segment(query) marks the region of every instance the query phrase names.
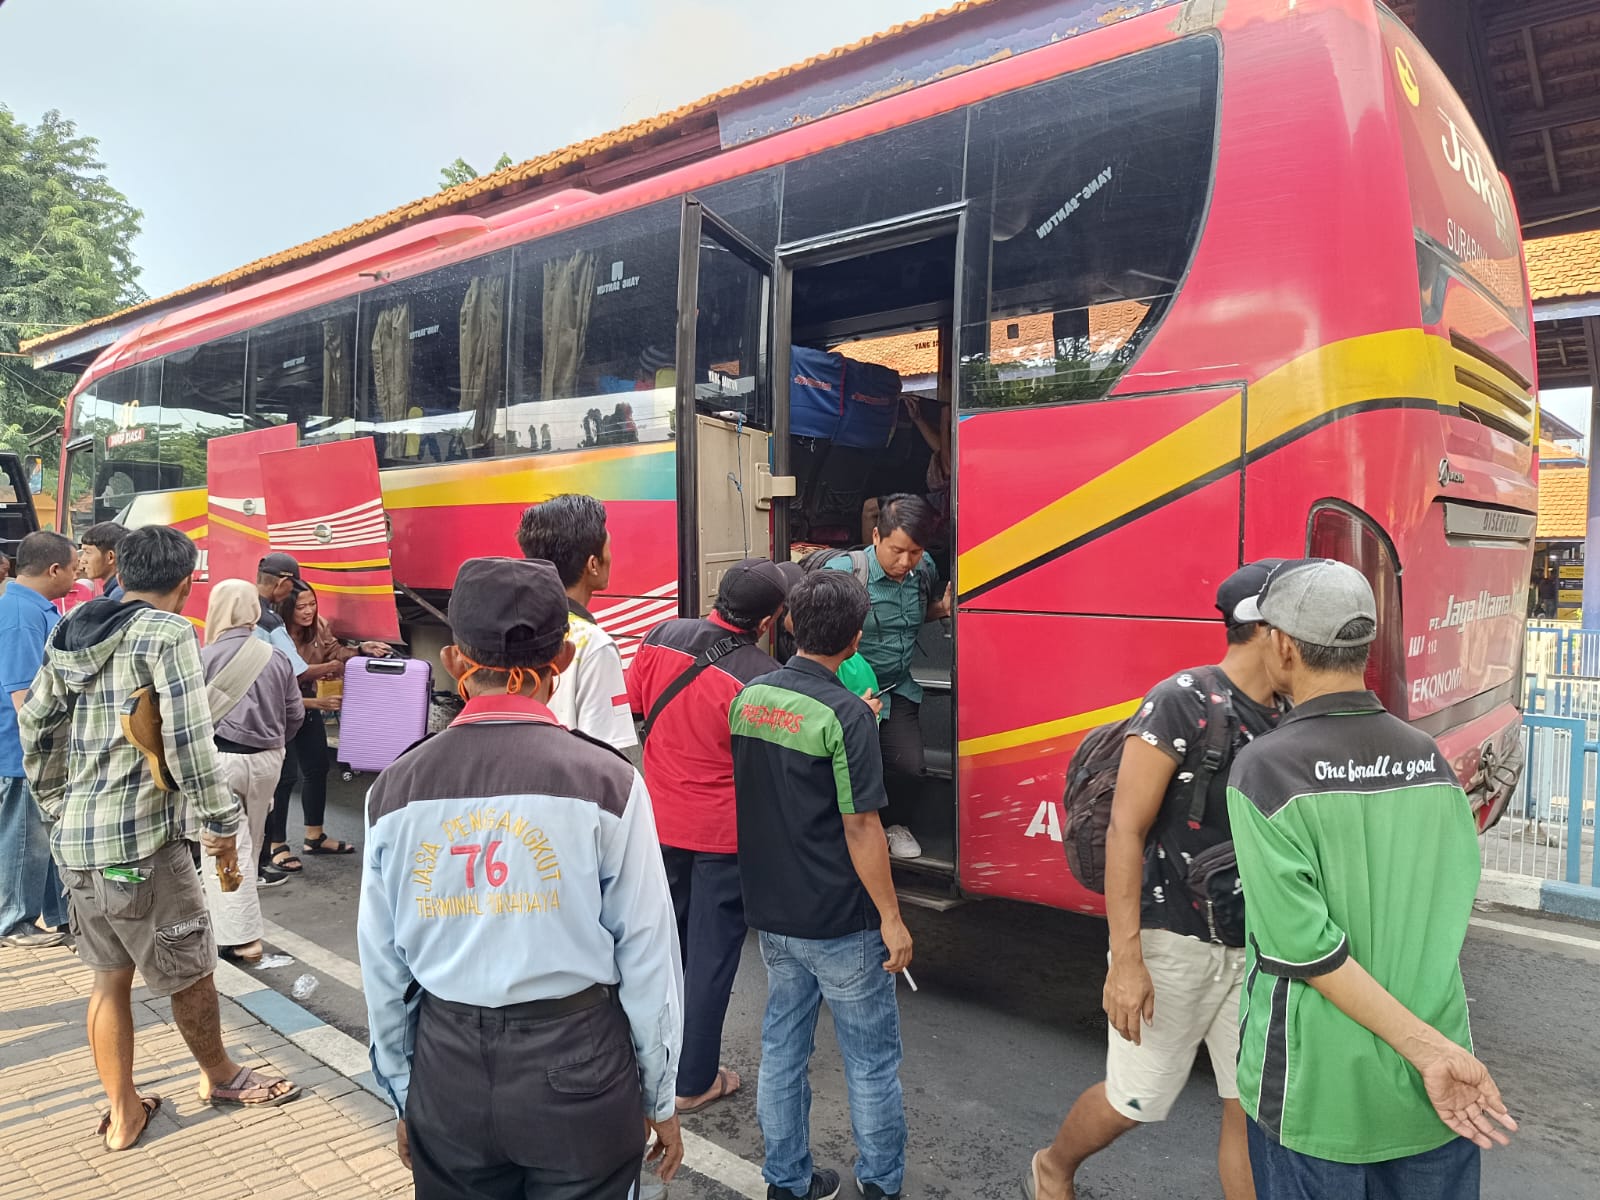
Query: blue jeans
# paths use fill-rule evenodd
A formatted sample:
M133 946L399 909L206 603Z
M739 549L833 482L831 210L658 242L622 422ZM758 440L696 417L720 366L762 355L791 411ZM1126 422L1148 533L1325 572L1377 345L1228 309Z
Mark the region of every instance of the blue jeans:
M757 1095L757 1112L766 1147L763 1173L767 1182L798 1196L808 1192L813 1172L809 1141L811 1091L808 1073L821 1001L827 999L842 1057L858 1158L855 1173L860 1184L877 1184L887 1195L901 1191L904 1175L907 1132L898 1070L902 1056L894 975L881 969L889 954L877 929L826 940L801 939L761 932L760 947L769 982Z
M69 923L63 888L50 852L48 832L24 778L0 777L0 937L31 930L40 916L51 930Z
M1320 1159L1285 1148L1252 1121L1248 1123L1248 1144L1257 1200L1321 1200L1329 1196L1357 1200L1475 1200L1480 1194L1481 1150L1471 1142L1459 1137L1432 1151L1375 1163L1351 1164Z

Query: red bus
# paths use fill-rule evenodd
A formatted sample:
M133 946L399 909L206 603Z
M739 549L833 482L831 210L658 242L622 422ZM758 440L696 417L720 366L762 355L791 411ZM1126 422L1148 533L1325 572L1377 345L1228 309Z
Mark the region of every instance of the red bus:
M1095 0L989 1L935 16L531 165L522 192L380 233L333 238L320 258L170 311L125 335L87 371L70 404L59 507L75 525L107 517L176 523L207 547L209 577L248 573L267 544L297 553L347 635L403 637L425 655L446 636L435 616L463 557L510 552L520 507L554 492L587 491L608 503L617 568L596 615L628 647L665 616L707 608L723 565L747 554L860 543L863 503L888 491L948 492L951 520L934 557L958 591L954 619L925 628L913 671L922 684L930 779L911 824L931 888L1096 910L1063 866L1058 807L1067 758L1086 729L1128 713L1147 686L1180 667L1220 657L1214 586L1245 559L1312 553L1350 560L1373 580L1383 617L1370 677L1389 707L1439 739L1487 824L1499 814L1517 769L1521 601L1532 564L1537 434L1530 307L1510 193L1459 99L1402 22L1368 0L1237 0L1120 8ZM801 421L791 380L838 351L891 393L847 397L836 429ZM952 479L928 467L948 447Z

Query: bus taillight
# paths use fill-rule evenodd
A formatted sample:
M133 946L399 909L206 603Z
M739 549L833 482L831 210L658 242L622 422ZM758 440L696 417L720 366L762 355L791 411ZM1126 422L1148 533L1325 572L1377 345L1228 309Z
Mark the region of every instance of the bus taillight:
M1344 561L1360 570L1372 586L1377 605L1378 635L1371 649L1365 680L1392 713L1403 716L1407 714L1405 681L1404 632L1399 576L1400 572L1390 543L1364 515L1341 504L1331 502L1318 506L1312 513L1308 534L1308 556Z

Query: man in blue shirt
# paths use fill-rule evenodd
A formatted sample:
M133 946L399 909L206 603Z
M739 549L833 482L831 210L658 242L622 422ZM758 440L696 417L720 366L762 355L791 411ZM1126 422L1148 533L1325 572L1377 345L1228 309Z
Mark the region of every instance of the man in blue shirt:
M285 552L272 552L262 558L258 566L257 588L261 599L262 614L253 635L285 653L298 678L308 670L308 666L298 652L277 609L295 591L300 578L300 568L297 560Z
M826 563L828 569L852 572L867 588L870 606L859 651L875 673L884 709L880 727L880 739L891 802L901 814L906 802L915 800L916 780L924 773L925 757L919 717L923 691L910 674L910 664L924 623L950 616L954 599L948 585L941 591L938 570L924 554L937 526L937 514L922 497L900 492L881 499L871 547L835 557ZM915 858L921 850L902 824L888 828L890 851L895 857Z
M34 532L22 540L15 558L16 576L0 595L0 707L0 944L21 947L44 947L60 943L68 917L59 877L50 855L48 833L26 782L17 716L44 658L48 636L60 617L53 603L69 593L75 582L76 549L68 538L53 532ZM48 929L37 927L41 915Z

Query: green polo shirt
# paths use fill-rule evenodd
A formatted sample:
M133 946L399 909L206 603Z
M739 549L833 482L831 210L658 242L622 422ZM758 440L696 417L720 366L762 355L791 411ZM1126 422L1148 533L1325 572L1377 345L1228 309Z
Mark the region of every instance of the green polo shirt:
M1228 796L1232 832L1246 903L1247 953L1238 1074L1241 1104L1268 1135L1292 1151L1337 1162L1366 1163L1411 1156L1438 1148L1456 1137L1435 1115L1419 1076L1400 1055L1318 993L1309 981L1353 958L1407 1009L1464 1048L1472 1045L1459 959L1479 878L1479 848L1469 804L1449 764L1431 738L1384 711L1373 693L1355 692L1314 698L1286 715L1276 731L1248 745L1234 760Z
M892 580L883 569L872 546L865 550L868 572L867 589L871 606L866 620L860 652L874 672L887 703L888 693L901 695L911 702L920 703L924 692L910 675L909 667L922 626L926 623L928 603L939 594L940 581L937 569L926 555L902 581ZM852 571L850 554L842 554L826 563L826 569Z

